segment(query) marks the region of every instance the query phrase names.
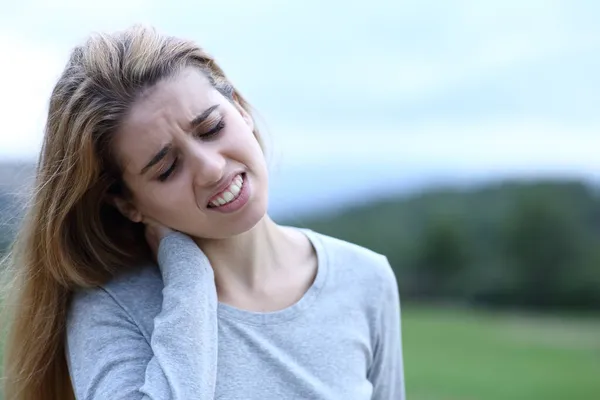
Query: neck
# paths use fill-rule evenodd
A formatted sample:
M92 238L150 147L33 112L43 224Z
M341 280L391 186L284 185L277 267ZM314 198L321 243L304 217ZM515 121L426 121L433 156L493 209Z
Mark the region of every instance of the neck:
M234 288L247 291L260 290L270 276L285 265L285 256L291 249L291 243L283 228L279 226L266 215L263 219L250 230L241 234L226 239L210 240L204 239L196 241L209 259L215 275L215 280L218 290L230 290Z

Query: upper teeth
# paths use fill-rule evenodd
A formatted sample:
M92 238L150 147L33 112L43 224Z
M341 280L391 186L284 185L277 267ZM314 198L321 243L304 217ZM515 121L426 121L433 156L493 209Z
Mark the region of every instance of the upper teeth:
M243 180L241 175L237 175L229 187L222 192L218 197L209 203L211 205L217 207L226 204L230 202L236 198L240 192L243 185Z

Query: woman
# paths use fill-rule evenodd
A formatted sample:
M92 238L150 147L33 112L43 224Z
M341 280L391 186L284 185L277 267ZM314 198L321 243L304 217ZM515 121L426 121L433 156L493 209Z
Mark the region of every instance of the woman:
M6 399L123 399L404 399L399 303L396 280L386 258L367 249L305 229L276 225L267 214L267 171L260 138L247 103L210 56L192 42L159 35L154 30L136 27L113 35L97 35L75 49L52 94L33 201L15 246L15 297L9 305L13 318L6 347Z

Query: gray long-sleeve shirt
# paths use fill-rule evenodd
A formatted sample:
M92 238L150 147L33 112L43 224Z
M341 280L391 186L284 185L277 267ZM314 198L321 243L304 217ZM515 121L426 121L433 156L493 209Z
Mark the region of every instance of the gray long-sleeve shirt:
M74 295L68 314L66 353L71 378L77 399L228 400L280 400L284 399L345 400L405 400L400 323L399 297L395 277L386 258L368 249L306 229L302 229L317 251L318 268L315 280L303 297L296 304L280 311L264 313L246 311L218 302L212 269L206 256L187 235L172 233L160 242L157 265L149 265L121 275L102 287L78 291Z

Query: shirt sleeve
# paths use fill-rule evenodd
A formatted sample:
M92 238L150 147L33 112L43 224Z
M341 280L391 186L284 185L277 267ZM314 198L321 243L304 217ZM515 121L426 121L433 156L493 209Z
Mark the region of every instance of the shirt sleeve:
M78 294L71 305L67 322L66 356L76 398L85 400L126 399L167 400L214 399L217 368L217 297L213 271L207 258L191 238L177 231L163 239L159 245L158 261L164 283L162 309L154 320L154 327L149 342L130 315L108 291L98 288Z
M401 329L400 302L397 281L389 262L385 259L384 277L381 291L382 297L379 311L378 330L376 334L373 353L373 361L367 376L373 387L372 400L406 400L405 389Z

